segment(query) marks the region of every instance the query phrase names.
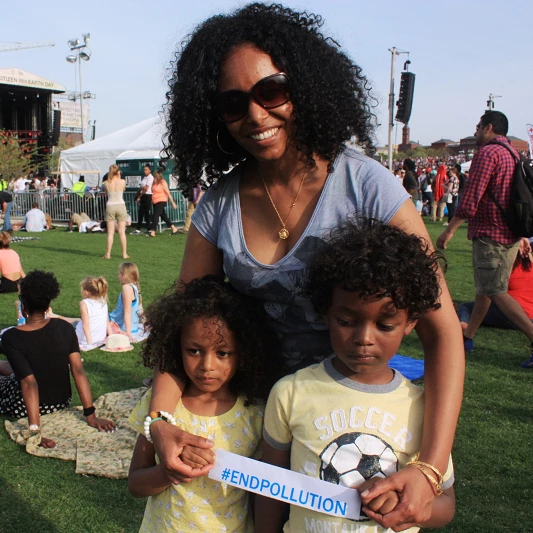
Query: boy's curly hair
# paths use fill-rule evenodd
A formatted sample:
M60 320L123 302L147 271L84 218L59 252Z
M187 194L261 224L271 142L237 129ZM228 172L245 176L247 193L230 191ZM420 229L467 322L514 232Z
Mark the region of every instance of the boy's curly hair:
M164 296L160 298L147 308L145 315L150 334L142 349L142 355L145 367L157 368L162 372L170 372L188 383L189 379L184 370L180 341L182 330L192 319L217 318L225 323L234 336L239 364L238 369L230 384L231 391L236 394L245 396L247 404L253 404L257 400L266 400L272 386L282 375L281 350L277 334L270 325L267 315L259 304L238 292L228 283L220 282L211 275L185 284L183 291L177 292L175 286L171 287Z
M222 122L217 117L214 103L221 67L228 54L241 44L250 43L269 55L276 66L288 75L292 83L292 98L297 148L303 152L312 164L314 152L326 159L331 165L346 141L353 137L369 153L374 152L373 141L375 118L369 84L360 67L346 56L335 41L319 32L323 22L319 15L297 12L278 4L252 3L230 14L211 17L200 25L181 44L170 67L169 91L167 92L166 117L168 136L165 143L166 156L175 158L181 187L185 195L198 183L204 170L209 184L222 177L224 172L245 158L248 154L229 137ZM231 155L222 152L217 145L217 136L220 132L225 147L230 141L235 146L227 150Z
M336 287L355 292L361 297L377 296L391 298L396 308L406 310L410 320L415 320L428 311L440 308L438 300L440 292L438 273L441 255L430 250L428 243L413 234L409 234L396 227L387 225L372 219L359 219L348 222L343 226L332 231L327 246L316 256L310 271L308 291L316 311L326 315L331 305L333 292Z
M26 309L29 313L38 312L45 312L53 299L57 298L60 292L60 286L54 274L49 272L45 272L40 270L35 270L28 273L19 283L19 292L20 298Z

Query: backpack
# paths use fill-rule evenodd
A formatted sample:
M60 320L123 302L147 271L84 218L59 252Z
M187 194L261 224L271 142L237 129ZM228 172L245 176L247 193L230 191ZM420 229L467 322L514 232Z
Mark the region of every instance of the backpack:
M533 236L533 161L519 156L518 161L513 150L507 144L496 142L492 144L498 144L506 148L511 154L516 162L516 164L512 179L510 201L509 208L505 211L498 202L490 190L489 195L496 205L501 213L509 228L516 236L529 238Z

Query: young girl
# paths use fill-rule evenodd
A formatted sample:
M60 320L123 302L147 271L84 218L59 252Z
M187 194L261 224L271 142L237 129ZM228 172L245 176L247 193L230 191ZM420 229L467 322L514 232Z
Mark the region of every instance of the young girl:
M186 484L172 485L157 460L150 436L150 424L165 424L169 419L188 431L209 439L219 448L248 457L258 457L264 406L255 402L265 399L280 370L277 336L268 325L264 312L228 285L209 277L190 282L180 294L174 291L156 302L146 311L151 333L143 349L144 365L175 375L186 383L183 395L172 417L161 418L162 413L149 413L151 390L131 413L130 422L140 434L134 451L129 474L129 490L136 497L149 497L140 532L195 531L226 531L249 533L253 531L252 517L248 510L248 492L200 476Z
M81 351L88 351L103 345L110 329L108 317L108 307L107 303L108 283L104 277L94 277L90 276L83 279L80 284L81 294L84 299L80 303L80 314L81 318L71 318L55 314L50 308L47 314L48 318L60 318L72 324L75 329Z
M80 312L81 320L76 323L76 332L81 350L85 351L93 349L104 344L108 330L108 307L107 303L108 283L104 277L86 277L80 284L81 292L83 299L80 303Z
M122 286L122 290L119 296L116 307L109 315L110 325L109 323L108 334L119 333L126 334L131 342L138 342L144 339L147 335L144 330L142 319L143 312L139 278L139 271L136 265L130 262L123 262L119 266L118 278Z

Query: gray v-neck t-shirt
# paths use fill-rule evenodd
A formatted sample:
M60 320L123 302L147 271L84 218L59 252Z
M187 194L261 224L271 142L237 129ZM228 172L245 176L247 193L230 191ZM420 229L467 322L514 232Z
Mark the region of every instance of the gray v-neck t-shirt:
M333 169L329 174L313 214L305 230L296 244L282 259L271 265L264 264L256 260L248 250L243 233L239 193L239 186L242 170L239 166L213 185L202 198L192 218L193 223L202 236L222 252L224 272L233 286L244 294L262 301L281 338L285 360L292 371L323 360L332 352L324 319L315 312L309 299L304 292L308 276L308 268L314 256L324 245L330 231L355 215L362 215L388 223L403 203L410 197L395 177L381 164L351 148L345 148L336 158Z

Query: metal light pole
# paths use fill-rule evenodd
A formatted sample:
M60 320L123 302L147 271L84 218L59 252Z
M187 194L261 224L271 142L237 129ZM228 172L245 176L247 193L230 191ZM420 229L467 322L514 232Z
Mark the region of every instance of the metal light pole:
M395 70L396 56L403 54L409 54L409 52L397 50L395 46L394 48L388 50L391 52L391 72L390 81L389 104L389 114L388 137L388 167L392 172L392 157L393 153L392 144L392 139L394 124L394 117L395 97L394 92Z
M75 53L67 56L66 59L69 63L78 63L79 79L79 92L80 108L81 130L81 142L84 143L84 134L83 111L83 100L82 77L82 61L89 61L91 57L91 53L87 46L90 36L89 32L88 34L82 34L83 44L77 37L68 41L68 45L71 51L75 51Z

